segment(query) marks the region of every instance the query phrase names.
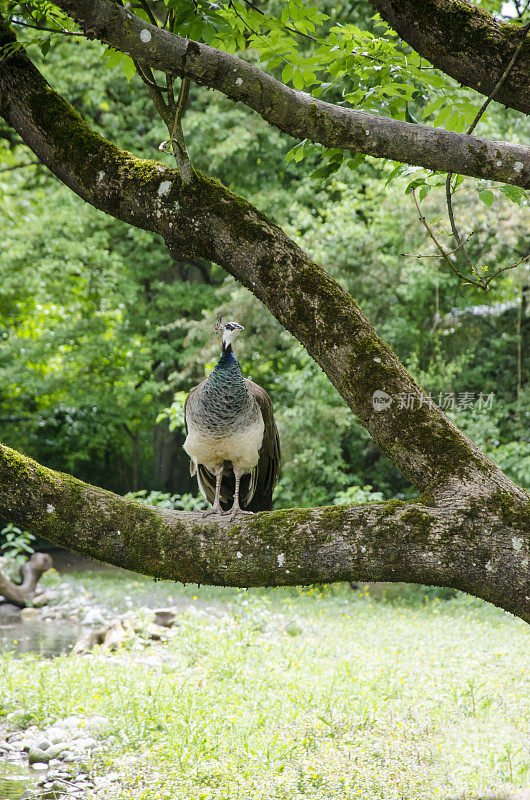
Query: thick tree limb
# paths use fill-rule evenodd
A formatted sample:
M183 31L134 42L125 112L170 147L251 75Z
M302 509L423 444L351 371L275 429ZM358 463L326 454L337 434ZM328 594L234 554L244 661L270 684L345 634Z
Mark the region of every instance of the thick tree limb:
M521 27L513 24L500 22L487 12L476 5L460 0L424 0L420 3L415 0L370 0L371 4L400 36L421 55L436 67L463 84L476 90L487 96L491 93L507 65L521 37ZM526 114L530 114L530 40L524 44L513 70L497 94L496 101Z
M497 491L473 499L449 497L436 503L392 501L353 507L331 507L264 512L232 522L225 518L203 520L200 514L156 509L86 484L69 476L49 470L0 444L0 513L50 540L125 569L183 582L243 586L292 585L351 580L404 581L456 587L488 600L530 622L530 501L519 501L507 492ZM487 538L480 534L487 527Z
M441 171L458 173L530 188L530 147L452 133L444 130L400 121L330 104L289 88L268 74L238 57L172 34L146 22L111 0L57 0L57 5L73 17L88 36L129 54L140 63L148 63L151 67L191 79L195 82L218 90L233 100L240 101L259 113L266 121L294 137L321 143L329 147L341 148Z

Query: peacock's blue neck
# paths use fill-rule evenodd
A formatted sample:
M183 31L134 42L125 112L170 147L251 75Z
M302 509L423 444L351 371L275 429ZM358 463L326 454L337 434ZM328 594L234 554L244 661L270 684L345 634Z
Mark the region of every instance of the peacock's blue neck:
M239 367L240 366L233 352L231 343L225 346L223 343L223 348L221 357L215 369L224 369L235 366Z
M217 387L226 386L230 385L234 390L237 386L242 394L246 392L240 366L233 352L231 343L226 346L224 344L222 354L210 377L210 383Z
M224 347L219 361L205 382L201 394L202 415L211 430L219 429L225 432L248 412L251 405L251 399L241 372L240 366L232 350L231 345Z

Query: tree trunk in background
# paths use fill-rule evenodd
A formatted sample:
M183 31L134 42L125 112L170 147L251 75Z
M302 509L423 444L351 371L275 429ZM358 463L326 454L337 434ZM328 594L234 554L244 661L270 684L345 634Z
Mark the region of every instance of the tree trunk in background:
M24 607L35 597L37 584L44 573L53 567L53 561L50 555L46 553L35 553L20 567L20 583L14 583L6 574L1 571L2 566L0 558L0 603L3 596L7 602L20 607Z
M196 493L196 484L189 474L189 459L182 448L183 437L174 432L170 432L165 422L155 426L153 433L153 441L155 457L155 472L156 482L162 485L169 493Z

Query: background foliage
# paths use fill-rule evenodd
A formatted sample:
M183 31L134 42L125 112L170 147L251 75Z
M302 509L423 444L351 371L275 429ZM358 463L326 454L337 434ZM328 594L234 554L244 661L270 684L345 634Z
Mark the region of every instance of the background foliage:
M263 385L273 397L282 442L283 466L276 504L308 506L414 494L412 488L378 450L316 364L249 292L213 264L173 262L159 238L116 221L83 203L38 164L12 131L0 128L0 440L49 465L119 492L144 490L179 496L195 493L183 452L182 407L185 394L216 362L219 346L211 326L220 311L246 326L236 351L245 374ZM440 184L441 176L296 142L216 92L193 86L184 127L193 164L248 198L278 222L357 299L378 330L436 401L441 397L459 425L517 481L530 487L529 424L529 269L523 265L498 277L488 295L462 283L435 257L420 259L402 254L434 253L423 235L407 186L418 185L426 212L444 236L443 192L427 190ZM169 3L175 30L261 63L295 88L392 116L463 131L480 105L480 97L432 69L374 17L367 3L320 3L318 7L292 1L262 3L262 14L247 3ZM168 136L130 59L79 39L20 27L17 33L52 84L106 136L139 155L170 160L157 147ZM468 248L477 263L505 266L525 254L530 219L526 197L469 180L459 186L455 199L461 229L475 231ZM492 104L479 133L523 141L530 127L522 116ZM0 5L19 20L76 30L50 3L18 4L4 1ZM489 406L477 400L494 395Z

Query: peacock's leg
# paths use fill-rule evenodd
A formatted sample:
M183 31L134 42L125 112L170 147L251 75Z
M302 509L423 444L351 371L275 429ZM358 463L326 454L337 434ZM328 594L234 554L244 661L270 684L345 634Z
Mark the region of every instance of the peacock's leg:
M240 470L234 469L235 480L234 499L232 508L228 512L224 512L225 514L229 514L232 519L239 514L251 514L254 512L245 511L241 509L239 501L239 493L240 481L243 473L238 471Z
M215 489L214 502L211 508L203 512L201 516L206 517L215 514L221 514L225 513L221 507L220 502L220 493L224 467L224 462L214 468L213 472L216 478L216 485Z

